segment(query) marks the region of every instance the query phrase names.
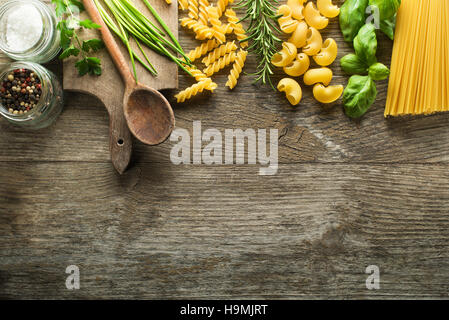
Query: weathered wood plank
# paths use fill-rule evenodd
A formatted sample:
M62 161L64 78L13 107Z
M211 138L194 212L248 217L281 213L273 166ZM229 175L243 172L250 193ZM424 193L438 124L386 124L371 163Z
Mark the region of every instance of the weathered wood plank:
M121 177L113 173L111 165L106 163L37 163L33 165L0 162L0 296L4 298L158 298L318 298L448 298L449 238L449 168L447 164L423 165L390 165L306 164L282 165L277 176L263 177L257 175L257 167L245 166L177 166L161 164L140 165ZM81 269L81 291L65 290L65 267L76 263ZM381 268L381 290L370 291L365 288L365 267L372 263Z

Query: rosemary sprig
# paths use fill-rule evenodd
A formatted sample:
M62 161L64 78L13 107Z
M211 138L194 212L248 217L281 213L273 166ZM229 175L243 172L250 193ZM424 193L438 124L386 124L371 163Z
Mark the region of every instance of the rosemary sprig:
M280 33L280 30L276 27L277 17L275 4L279 4L277 0L241 0L236 7L246 9L246 15L240 20L242 21L249 20L249 26L247 30L248 37L241 42L249 40L250 44L248 51L257 56L258 60L257 69L254 74L256 83L260 81L264 84L269 83L274 90L274 87L270 78L273 73L272 69L271 58L277 50L277 45L282 41L275 35Z

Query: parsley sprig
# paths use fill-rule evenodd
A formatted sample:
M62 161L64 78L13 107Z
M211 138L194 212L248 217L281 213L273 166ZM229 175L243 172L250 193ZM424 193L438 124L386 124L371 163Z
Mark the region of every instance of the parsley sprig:
M52 0L56 7L56 15L61 18L57 26L57 27L60 32L60 45L63 51L59 57L61 60L73 56L79 58L75 64L76 67L80 76L88 74L100 76L102 72L100 59L96 57L90 56L90 52L96 52L104 47L103 41L95 38L82 41L79 37L77 31L84 29L97 29L101 27L88 19L84 20L81 20L76 17L74 13L80 13L85 10L83 4L77 0Z

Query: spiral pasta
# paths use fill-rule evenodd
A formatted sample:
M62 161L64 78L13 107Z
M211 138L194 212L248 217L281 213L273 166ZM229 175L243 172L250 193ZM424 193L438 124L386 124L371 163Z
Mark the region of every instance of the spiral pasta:
M179 8L182 10L187 10L188 8L188 0L178 0Z
M193 19L198 20L199 16L199 9L198 0L188 0L188 12L189 10L188 16Z
M202 24L207 26L208 24L208 18L207 7L210 5L208 0L199 0L198 17L198 19Z
M220 46L213 51L208 54L202 61L206 66L207 66L214 62L224 55L233 51L237 50L237 47L234 41L232 42L228 42Z
M211 39L206 42L204 42L199 46L192 50L187 54L187 56L191 62L193 62L197 59L204 55L218 46L218 44L216 40L215 39Z
M214 33L212 29L191 18L181 18L180 21L181 26L185 27L194 31L196 35L195 39L202 40L209 39L213 37Z
M181 103L202 92L205 90L214 91L216 87L216 84L212 82L213 81L209 78L205 78L207 79L201 81L182 91L175 95L175 99L176 98L178 103Z
M236 57L232 70L231 70L227 80L226 85L231 90L235 87L237 83L243 68L248 52L244 50L241 49L236 55Z
M206 68L202 71L209 77L211 76L215 73L224 68L235 61L236 57L236 52L232 52L227 54L211 64Z
M221 17L225 11L225 10L229 3L233 3L234 0L218 0L217 3L217 9L219 17Z
M240 23L234 10L230 9L226 9L225 15L227 18L228 23L232 26L234 34L239 41L242 48L244 48L248 46L248 42L247 41L241 42L246 39L247 39L247 37L244 29L242 24Z
M216 7L210 6L207 8L207 12L209 17L209 22L211 23L213 31L213 35L217 40L220 44L225 42L226 40L225 31L219 18L218 8Z

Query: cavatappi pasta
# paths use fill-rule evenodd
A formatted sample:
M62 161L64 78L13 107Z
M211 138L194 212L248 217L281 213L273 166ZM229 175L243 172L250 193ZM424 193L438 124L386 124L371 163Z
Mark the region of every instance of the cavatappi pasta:
M340 9L332 3L332 0L316 0L316 7L314 1L300 0L287 0L287 4L279 6L277 11L280 28L285 34L291 34L288 40L282 44L282 49L273 55L271 61L274 66L281 67L286 74L292 77L298 77L303 76L304 83L309 86L313 86L313 94L316 100L322 103L332 103L342 96L343 86L339 85L329 86L333 76L332 70L328 67L337 59L338 47L334 39L329 38L323 41L320 31L328 26L329 18L333 18L339 15ZM296 105L300 101L302 94L299 84L293 79L285 78L280 81L277 90L286 92L286 96L292 105ZM315 63L318 67L311 67L311 63Z
M403 0L398 11L391 64L391 68L385 112L385 116L422 115L449 111L449 23L449 0L444 0Z
M185 69L190 73L197 83L180 92L175 96L178 102L183 102L204 91L204 90L213 91L217 88L217 84L212 80L211 76L228 66L232 66L226 84L231 90L235 87L242 72L248 53L244 49L236 50L248 46L247 39L244 28L236 14L231 8L227 8L229 4L234 2L234 0L215 0L215 4L210 0L179 0L179 9L186 11L187 16L180 19L181 26L193 31L197 40L203 40L200 44L186 55L190 62L194 63L201 58L202 63L205 65L204 71L195 65L189 66L185 60ZM220 21L224 13L225 19L227 23ZM228 39L228 36L238 40Z

